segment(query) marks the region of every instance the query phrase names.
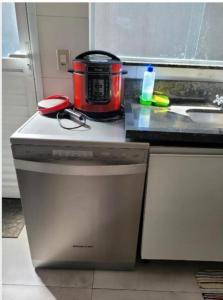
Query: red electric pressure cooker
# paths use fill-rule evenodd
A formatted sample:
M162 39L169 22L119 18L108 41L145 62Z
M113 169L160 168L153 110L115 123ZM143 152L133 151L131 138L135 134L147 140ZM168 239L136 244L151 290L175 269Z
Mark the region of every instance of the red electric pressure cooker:
M122 63L118 57L105 51L94 50L92 51L85 52L77 56L73 61L73 70L69 70L69 72L73 73L74 95L74 105L75 109L79 110L92 117L109 117L120 113L121 107L121 101L123 93L123 84L122 75L128 73L122 70Z

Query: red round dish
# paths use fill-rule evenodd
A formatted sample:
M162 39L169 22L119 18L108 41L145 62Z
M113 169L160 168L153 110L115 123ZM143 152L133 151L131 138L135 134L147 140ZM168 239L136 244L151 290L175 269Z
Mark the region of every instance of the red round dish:
M69 97L61 95L52 95L48 97L47 97L42 100L38 102L38 106L37 110L42 114L45 115L58 112L59 111L63 110L71 106L71 104L69 98Z

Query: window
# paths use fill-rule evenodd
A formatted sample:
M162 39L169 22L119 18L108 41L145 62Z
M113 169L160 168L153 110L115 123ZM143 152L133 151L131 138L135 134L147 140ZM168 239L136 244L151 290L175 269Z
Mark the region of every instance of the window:
M91 48L96 49L103 49L114 53L121 57L123 61L170 63L196 65L210 65L223 66L223 40L222 36L223 22L223 3L94 3L91 8Z
M2 55L3 57L7 57L12 53L18 52L20 49L20 44L19 40L17 24L15 8L15 4L13 3L2 3Z

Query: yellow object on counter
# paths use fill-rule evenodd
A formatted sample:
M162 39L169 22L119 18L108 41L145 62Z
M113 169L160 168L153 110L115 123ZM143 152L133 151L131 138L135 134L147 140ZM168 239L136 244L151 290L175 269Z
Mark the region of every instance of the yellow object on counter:
M152 98L148 100L148 99L145 100L141 95L139 101L142 105L148 106L152 105L160 107L168 107L170 102L169 97L163 93L158 91L154 91Z
M166 107L169 106L170 100L169 102L169 97L164 94L161 92L155 91L153 94L152 100L152 104L156 106L162 107Z

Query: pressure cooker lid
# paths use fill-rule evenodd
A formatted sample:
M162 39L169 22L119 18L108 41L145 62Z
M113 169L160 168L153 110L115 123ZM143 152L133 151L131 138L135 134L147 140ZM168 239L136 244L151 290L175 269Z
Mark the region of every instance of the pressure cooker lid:
M81 54L76 57L75 60L81 61L87 63L107 63L112 64L117 63L121 63L120 59L116 56L115 55L105 51L99 50L95 50L91 51L88 51Z

